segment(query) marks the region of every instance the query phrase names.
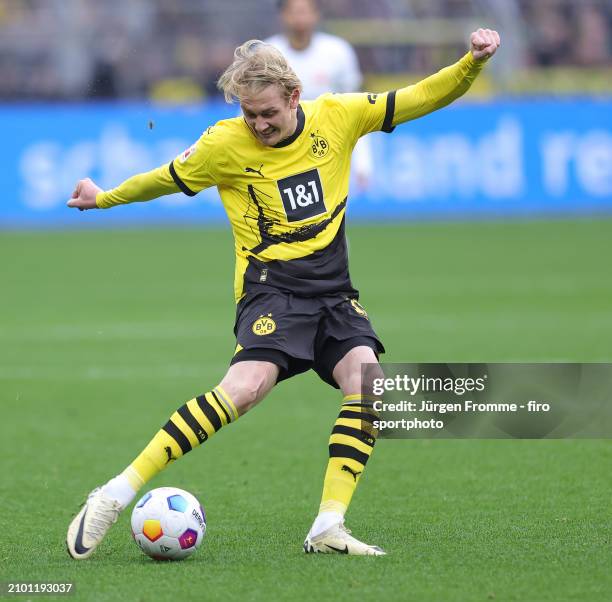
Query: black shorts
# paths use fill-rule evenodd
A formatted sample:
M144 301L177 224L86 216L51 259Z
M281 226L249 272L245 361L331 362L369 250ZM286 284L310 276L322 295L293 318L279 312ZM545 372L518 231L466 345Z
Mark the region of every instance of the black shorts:
M311 298L300 297L280 292L259 292L245 297L238 304L234 331L237 342L237 350L230 364L249 360L268 361L279 366L280 370L278 381L283 380L313 368L322 380L338 389L332 374L337 363L351 349L357 346L369 346L377 355L385 352L384 347L372 327L366 312L356 299L343 295L329 295Z

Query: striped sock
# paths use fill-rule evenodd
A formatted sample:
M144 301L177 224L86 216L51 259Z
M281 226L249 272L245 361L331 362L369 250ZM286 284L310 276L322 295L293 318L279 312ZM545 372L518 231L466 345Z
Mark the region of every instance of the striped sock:
M343 400L340 413L333 428L329 443L329 460L325 476L322 496L319 513L328 512L335 512L344 516L356 487L375 444L377 433L372 424L375 418L370 402L365 401L362 395L347 395Z
M136 492L154 476L160 472L170 463L178 459L200 444L206 441L224 426L238 419L237 409L228 394L219 386L211 391L192 399L178 409L150 442L142 452L123 473Z

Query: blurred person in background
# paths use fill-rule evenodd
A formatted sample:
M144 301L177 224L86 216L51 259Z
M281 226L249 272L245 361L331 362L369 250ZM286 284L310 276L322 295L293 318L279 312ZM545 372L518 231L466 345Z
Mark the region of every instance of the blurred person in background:
M357 56L351 45L343 39L317 30L321 17L318 0L278 0L277 4L283 31L264 40L280 50L301 80L303 86L302 97L307 100L313 100L319 96L328 92L339 93L354 92L360 90L362 83L362 77ZM362 138L356 147L353 156L353 167L358 187L362 190L368 187L372 172L372 160L370 144L367 138Z
M598 3L591 1L577 11L577 30L576 34L578 42L575 46L575 59L578 65L589 66L603 66L610 62L610 52L612 48L612 42L610 34L610 29L612 14L612 5L609 5L607 11Z
M327 92L354 92L361 86L362 78L356 53L348 42L338 37L317 30L321 17L317 0L278 0L278 6L283 32L272 36L265 41L280 50L301 80L303 87L303 98L311 100Z
M574 36L573 38L568 12L566 8L557 1L553 0L542 0L526 7L526 16L530 31L532 61L538 66L547 67L571 63Z

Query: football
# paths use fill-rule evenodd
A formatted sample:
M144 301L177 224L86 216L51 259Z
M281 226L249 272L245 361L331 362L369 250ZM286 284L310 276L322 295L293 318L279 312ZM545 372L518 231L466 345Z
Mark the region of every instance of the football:
M181 560L191 555L201 544L206 531L206 516L203 508L195 496L184 490L172 487L161 487L148 492L138 501L133 510L131 518L131 526L133 538L145 554L156 560Z

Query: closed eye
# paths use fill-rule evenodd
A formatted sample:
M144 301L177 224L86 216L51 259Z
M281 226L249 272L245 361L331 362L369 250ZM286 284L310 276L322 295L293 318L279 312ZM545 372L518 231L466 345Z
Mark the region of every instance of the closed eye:
M275 116L278 112L277 110L269 110L261 113L262 118L267 118ZM244 116L249 119L255 119L258 115L254 113L249 111L243 110Z

